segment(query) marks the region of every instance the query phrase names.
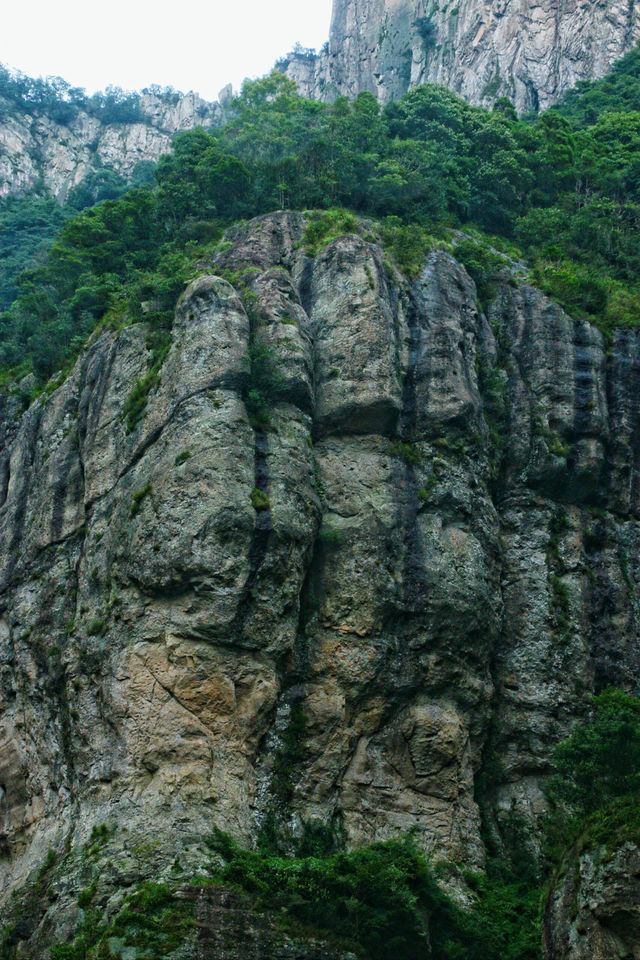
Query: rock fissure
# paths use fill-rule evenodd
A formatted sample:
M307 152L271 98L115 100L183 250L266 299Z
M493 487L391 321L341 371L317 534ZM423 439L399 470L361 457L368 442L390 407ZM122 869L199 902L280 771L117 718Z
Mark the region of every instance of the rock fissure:
M94 825L128 826L111 841L126 861L127 844L157 822L174 858L183 836L206 836L214 824L250 846L270 823L295 847L309 826L357 846L415 831L416 843L434 856L482 868L486 843L509 852L517 822L530 838L545 815L544 787L554 746L586 710L587 695L610 677L632 690L640 661L637 599L638 517L629 493L637 487L637 465L628 447L638 435L636 335L618 335L607 366L603 338L518 281L500 287L486 317L478 310L475 284L451 254L435 249L417 281L386 277L380 249L354 234L337 238L311 259L300 250L305 218L280 212L234 228L216 269L237 273L251 255L247 311L230 285L212 276L199 277L185 292L175 313L174 340L132 439L122 416L127 396L148 368L144 329L133 326L98 341L63 384L0 431L12 464L0 518L1 605L0 630L0 779L8 857L2 862L8 895L54 845L87 843ZM269 427L248 419L260 406L249 390L275 391L268 408ZM246 356L268 358L263 380L247 369ZM502 436L501 458L492 448L496 433Z
M425 83L443 84L475 104L492 105L499 97L508 97L522 113L547 109L578 81L603 77L618 58L631 49L640 37L640 10L629 0L613 0L608 4L568 5L555 0L506 4L502 9L489 8L482 0L461 0L452 12L448 5L435 4L427 11L422 0L334 0L329 46L314 56L292 52L280 67L296 82L302 94L313 99L334 100L338 94L353 97L366 90L385 103L399 98L405 91Z

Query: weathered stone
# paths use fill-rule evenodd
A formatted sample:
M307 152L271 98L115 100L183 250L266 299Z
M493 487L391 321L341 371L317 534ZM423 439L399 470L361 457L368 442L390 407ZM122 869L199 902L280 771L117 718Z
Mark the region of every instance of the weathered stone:
M185 837L202 836L216 826L251 844L267 820L293 836L312 818L336 826L349 845L387 838L411 829L425 851L480 868L485 860L479 804L496 841L509 844L514 825L534 827L545 811L544 784L554 746L584 712L588 695L610 683L634 690L640 665L637 335L617 333L608 357L601 334L570 317L526 284L502 285L486 317L479 311L474 284L449 254L435 250L415 283L384 267L381 249L354 234L333 241L313 259L303 253L304 216L279 212L233 229L209 270L187 287L177 307L171 345L138 423L127 423L127 396L150 367L144 324L105 334L89 347L65 382L24 411L20 395L0 399L3 477L0 513L0 865L4 898L43 860L49 847L79 849L96 824L107 823L143 838L153 823L175 858ZM269 423L257 423L245 404L253 383L249 354L272 369ZM292 753L290 731L299 713L304 719L302 742Z
M589 0L580 4L558 0L492 0L461 0L453 6L430 0L334 0L329 44L317 55L291 53L280 66L297 84L303 96L331 101L338 94L353 97L364 90L372 93L383 103L396 99L412 88L428 82L443 84L475 104L491 105L499 97L508 96L520 112L548 108L579 81L600 78L640 39L640 9L626 0Z
M640 848L637 843L630 841L611 851L605 846L591 846L585 850L574 849L568 857L547 898L543 922L545 960L636 960L640 955Z
M72 190L92 171L107 167L128 179L139 162L148 161L156 162L161 155L169 152L172 137L175 133L198 126L220 123L223 113L221 104L204 101L197 94L189 93L174 99L149 93L139 96L140 121L111 124L105 124L82 110L67 124L58 123L44 112L18 112L12 104L7 117L0 125L0 198L42 188L62 202Z

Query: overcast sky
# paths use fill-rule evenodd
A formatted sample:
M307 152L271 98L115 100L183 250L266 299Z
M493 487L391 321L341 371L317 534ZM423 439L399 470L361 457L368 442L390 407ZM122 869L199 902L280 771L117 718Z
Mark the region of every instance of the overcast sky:
M185 0L153 0L109 0L100 3L90 0L20 0L3 5L0 33L0 63L33 76L59 76L91 93L110 84L136 90L156 82L185 91L194 89L207 99L216 99L219 90L230 81L238 90L244 77L258 77L269 71L275 60L292 48L295 42L318 48L328 39L332 0Z

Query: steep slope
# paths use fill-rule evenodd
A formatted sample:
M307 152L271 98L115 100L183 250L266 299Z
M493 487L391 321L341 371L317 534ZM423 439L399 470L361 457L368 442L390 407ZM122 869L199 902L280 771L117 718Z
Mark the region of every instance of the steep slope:
M119 122L100 118L83 107L71 111L69 119L64 121L56 119L57 111L44 106L31 109L30 105L5 98L0 91L0 198L36 190L52 195L62 202L73 189L93 171L107 167L128 180L138 162L156 162L161 155L168 152L172 137L176 132L200 125L209 126L220 121L222 110L218 103L208 103L192 92L186 95L143 94L136 98L136 117Z
M631 803L621 804L606 812L604 817L591 823L567 855L551 886L544 912L544 930L545 956L550 960L608 960L613 957L636 957L640 952L640 839L638 828L638 799Z
M599 331L571 317L507 271L486 316L479 310L473 281L447 251L433 249L418 280L410 284L388 265L379 246L356 235L338 237L313 258L303 253L304 216L280 212L231 230L217 258L185 291L176 313L171 346L141 419L127 428L128 397L150 362L143 324L99 336L60 387L21 414L17 397L3 398L0 537L2 566L0 764L3 895L22 882L51 847L79 850L101 823L117 829L109 855L154 836L159 862L168 865L188 840L221 828L247 843L267 829L286 839L317 820L352 844L393 837L411 828L424 851L478 868L484 864L486 830L498 843L536 846L534 826L546 807L540 786L549 771L551 751L584 710L587 693L610 683L633 690L640 665L637 594L640 547L639 341L635 331L618 330L608 350Z
M399 97L409 89L427 82L442 83L475 104L491 104L499 97L508 96L519 112L548 108L579 81L600 78L640 39L640 7L629 0L586 0L582 3L569 0L511 1L461 0L457 3L440 0L334 0L329 46L316 57L307 52L290 54L284 67L306 97L329 100L339 94L352 97L363 91L371 92L383 103Z

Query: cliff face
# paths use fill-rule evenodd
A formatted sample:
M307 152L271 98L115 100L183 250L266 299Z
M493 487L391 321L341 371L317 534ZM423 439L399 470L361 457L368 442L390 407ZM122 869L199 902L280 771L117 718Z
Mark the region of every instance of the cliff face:
M209 103L191 93L177 98L165 98L149 94L138 98L142 121L133 123L107 124L81 110L69 124L56 123L46 112L27 113L14 110L9 104L6 118L0 122L0 198L41 188L63 202L70 190L81 182L92 170L107 166L127 179L139 161L155 161L169 150L171 139L176 132L200 125L207 126L220 121L222 109L218 103Z
M640 956L640 849L636 838L613 850L603 844L581 851L577 849L572 851L562 875L553 887L545 909L544 937L546 960L609 960L613 958L635 958Z
M17 397L3 398L0 474L0 767L1 887L5 896L54 845L79 849L97 824L117 825L117 850L152 832L167 863L181 845L218 827L249 843L268 822L296 834L309 819L339 826L349 844L391 837L413 828L423 849L478 868L484 861L478 801L484 805L489 830L508 843L514 823L534 823L545 807L540 787L554 745L583 711L586 694L611 682L630 689L640 666L638 583L640 576L640 340L635 332L618 330L608 351L600 332L569 317L536 290L506 277L486 317L478 308L474 283L448 252L435 250L414 284L384 265L381 248L354 235L334 240L312 260L301 249L304 217L282 212L229 231L230 247L185 292L176 312L172 344L141 421L128 433L126 399L150 362L142 325L103 335L86 351L65 383L19 416ZM245 399L256 375L255 352L274 385L269 422L250 420ZM219 273L247 269L245 303Z
M441 0L335 0L328 49L315 58L291 54L287 69L305 96L327 100L340 93L351 97L368 90L384 103L400 96L412 87L428 82L444 84L474 104L490 105L500 96L510 97L519 112L548 108L578 81L600 78L640 39L640 7L629 0L494 0L462 0L458 4Z

